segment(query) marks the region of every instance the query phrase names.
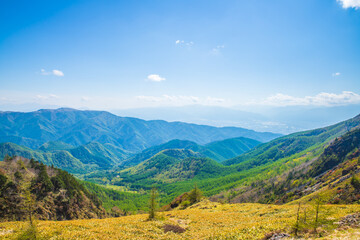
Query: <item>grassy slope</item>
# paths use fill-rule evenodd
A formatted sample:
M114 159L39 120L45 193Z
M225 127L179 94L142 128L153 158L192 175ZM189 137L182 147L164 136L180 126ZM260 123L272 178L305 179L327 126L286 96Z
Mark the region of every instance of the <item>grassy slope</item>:
M196 206L183 210L178 210L162 213L163 219L154 221L146 221L147 215L136 215L118 218L66 221L57 222L49 221L38 221L38 229L43 238L49 239L56 236L59 239L176 239L261 239L268 233L277 230L284 232L290 232L296 220L297 205L284 205L238 204L217 204L206 202L202 202ZM325 206L321 208L320 220L326 217L322 214L327 212L327 218L332 220L322 228L327 230L329 235L327 239L336 239L337 234L343 237L349 236L345 239L357 239L350 236L359 236L359 230L350 229L345 231L333 232L334 225L332 223L338 220L348 214L356 212L360 206L350 205L340 205L338 206ZM27 224L23 222L10 222L6 223L0 223L0 232L2 239L13 239L27 227ZM180 226L188 230L183 233L174 233L172 232L164 233L163 227L166 223ZM308 221L313 221L314 215L308 212ZM313 206L307 206L308 211Z
M136 213L140 210L147 211L148 209L149 196L145 192L140 194L141 193L134 193L116 190L107 188L103 186L94 184L89 182L83 181L83 185L91 192L96 194L96 195L101 201L104 208L108 211L110 211L112 207L116 206L123 211L130 213Z

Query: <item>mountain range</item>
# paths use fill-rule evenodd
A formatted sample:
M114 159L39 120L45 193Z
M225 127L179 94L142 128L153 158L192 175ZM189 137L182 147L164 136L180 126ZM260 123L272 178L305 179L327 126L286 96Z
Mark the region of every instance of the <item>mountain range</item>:
M247 201L276 202L286 198L286 194L298 184L310 187L315 183L318 176L343 163L347 159L343 157L330 161L330 155L326 153L339 138L344 144L340 145L335 152L347 156L358 149L357 136L357 130L360 126L360 114L352 119L327 127L292 134L275 139L269 142L260 144L236 157L223 161L219 163L208 157L199 155L202 148L193 148L191 144L184 142L177 144L175 149L171 147L174 142L170 142L169 147L154 147L144 151L133 160L138 165L115 169L108 172L97 172L88 174L84 176L86 180L104 184L103 180L114 185L121 186L137 191L141 189L148 189L155 184L166 195L163 202L169 201L182 193L190 190L195 182L202 189L207 196L225 196L227 191L231 190L235 192L233 196L234 201ZM290 177L295 174L300 174L297 179L301 179L301 183L293 184L296 178ZM262 191L267 187L267 192ZM183 149L179 148L183 143ZM299 171L305 169L307 171Z
M58 141L45 143L35 150L10 142L0 143L0 157L3 158L7 155L12 156L22 156L31 159L37 159L45 164L54 166L65 170L71 173L80 174L88 173L97 170L103 170L110 169L114 167L124 168L136 165L148 159L162 150L171 149L188 149L197 152L198 156L211 158L220 161L237 156L257 146L261 142L251 139L241 137L212 142L205 145L200 145L194 142L186 140L172 140L166 143L146 149L137 154L127 151L108 143L103 144L96 142L91 142L87 144L76 147L66 143Z
M36 114L33 118L27 117L21 129L21 118L9 118L15 113L10 113L2 124L2 134L13 133L12 137L20 137L22 131L13 129L11 124L17 125L25 134L31 125L40 130L28 133L26 138L39 142L46 141L34 149L11 142L1 143L0 148L1 155L16 155L36 159L46 164L62 168L76 174L81 179L101 185L105 185L113 191L101 189L96 185L85 183L110 208L123 197L117 190L131 192L131 198L144 202L148 190L155 186L161 194L161 204L168 204L171 200L192 189L195 183L207 196L218 201L245 202L284 203L301 198L311 198L312 194L319 193L326 195L326 201L343 203L356 202L359 191L356 178L360 173L359 166L360 147L359 142L360 115L345 121L326 127L286 135L264 142L241 136L221 139L236 132L249 133L263 140L276 135L268 133L259 133L248 130L233 128L220 128L182 123L170 123L163 121L146 121L138 119L121 118L105 112L60 109L58 110L41 110L30 114ZM335 186L342 189L342 193L336 193L328 186ZM129 134L123 140L116 137L125 136L125 131ZM183 136L179 139L173 139L169 136ZM131 205L131 210L143 207ZM222 140L209 141L218 137ZM60 132L67 132L61 138ZM84 139L91 140L82 144Z
M273 139L282 135L266 132L258 132L242 128L232 127L216 127L178 122L168 122L159 120L147 121L135 118L120 117L104 111L84 111L62 108L54 110L40 110L33 112L21 113L23 112L0 112L0 142L10 142L35 149L47 142L52 141L60 141L74 146L78 146L86 144L90 142L96 142L104 144L111 144L124 150L134 152L139 152L147 148L167 142L174 139L186 140L193 141L199 144L206 144L215 141L223 140L228 138L243 137L254 139L258 141L265 142Z

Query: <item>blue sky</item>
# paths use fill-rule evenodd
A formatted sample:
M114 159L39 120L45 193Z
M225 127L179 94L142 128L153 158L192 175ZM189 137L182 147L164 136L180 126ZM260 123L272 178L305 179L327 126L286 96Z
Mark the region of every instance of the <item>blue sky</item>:
M360 0L304 0L208 1L179 0L117 1L26 1L6 0L0 2L0 106L5 110L16 110L21 104L30 107L45 106L60 106L95 109L115 109L164 106L181 106L194 104L229 107L276 106L326 106L360 104Z

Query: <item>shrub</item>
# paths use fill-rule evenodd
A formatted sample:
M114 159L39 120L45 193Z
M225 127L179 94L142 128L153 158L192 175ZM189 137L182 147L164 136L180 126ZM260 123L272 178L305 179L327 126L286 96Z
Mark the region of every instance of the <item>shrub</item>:
M189 200L186 200L181 203L181 208L184 209L190 206L191 204Z
M354 174L351 180L351 184L356 190L360 190L360 181Z
M36 239L38 240L42 239L39 235L39 233L35 224L31 223L29 223L29 226L22 232L17 236L16 240L32 240Z
M176 233L182 233L186 231L187 230L177 225L167 224L166 223L163 227L164 231L164 233L166 233L170 231Z
M4 187L7 181L7 177L4 175L0 173L0 190Z

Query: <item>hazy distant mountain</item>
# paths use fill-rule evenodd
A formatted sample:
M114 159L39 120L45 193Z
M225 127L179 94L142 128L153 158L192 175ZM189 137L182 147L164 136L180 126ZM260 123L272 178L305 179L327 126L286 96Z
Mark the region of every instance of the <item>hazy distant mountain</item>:
M154 119L162 119L168 121L179 121L216 126L230 126L241 127L258 131L273 132L287 134L299 131L323 127L351 118L358 114L360 110L360 104L355 104L346 106L296 106L278 107L264 106L260 107L252 106L245 107L241 106L230 108L210 106L193 105L178 107L168 107L146 108L115 110L110 112L123 116L136 117L147 120Z
M191 124L180 122L168 122L159 120L153 121L147 121L139 119L126 117L120 117L104 111L83 111L63 108L54 110L41 110L33 112L24 113L20 112L0 112L0 142L11 142L32 148L36 148L49 141L60 141L75 146L83 145L87 143L95 141L104 144L110 144L121 149L136 152L157 145L162 144L173 139L189 140L201 144L206 144L210 142L237 137L245 137L264 142L269 141L281 135L267 132L258 132L242 128L232 127L225 127L221 128L202 125Z

